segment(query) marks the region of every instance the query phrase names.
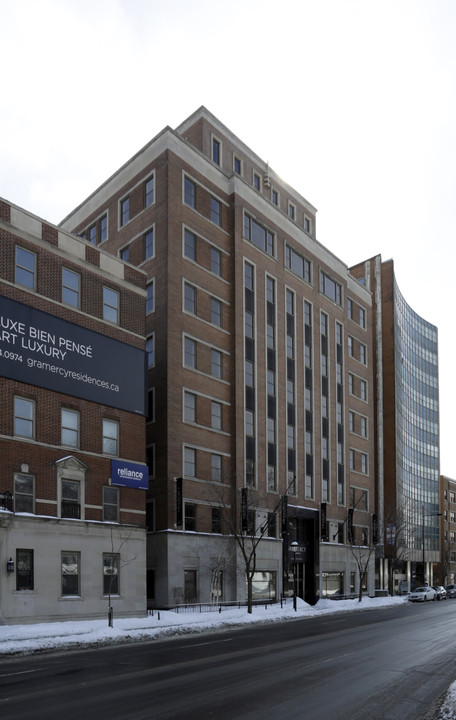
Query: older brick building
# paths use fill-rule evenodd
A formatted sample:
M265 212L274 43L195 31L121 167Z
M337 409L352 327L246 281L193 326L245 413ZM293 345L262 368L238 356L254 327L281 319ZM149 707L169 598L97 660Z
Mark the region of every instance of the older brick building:
M146 610L145 575L145 496L146 490L144 392L145 274L84 241L3 200L0 204L0 425L0 622L10 623L100 617L106 614L109 598L116 614L137 616Z
M371 592L374 587L373 545L377 541L375 516L374 329L372 325L372 293L351 275L346 265L316 240L316 209L208 111L202 107L175 130L165 128L63 221L62 227L147 272L146 341L149 367L147 441L150 488L148 498L148 601L161 607L179 602L245 599L246 593L245 565L235 538L256 536L254 598L275 597L291 591L293 566L297 572L298 593L312 603L322 594L357 592L359 583L357 558L364 557L368 574L362 581Z

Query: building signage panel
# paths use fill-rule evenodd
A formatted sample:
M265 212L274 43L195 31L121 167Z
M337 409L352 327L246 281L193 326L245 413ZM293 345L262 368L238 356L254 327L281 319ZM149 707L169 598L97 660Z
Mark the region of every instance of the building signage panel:
M111 462L111 483L115 485L147 490L148 488L148 467L142 464L112 459Z
M0 376L131 412L145 415L145 355L144 351L10 299L0 296Z

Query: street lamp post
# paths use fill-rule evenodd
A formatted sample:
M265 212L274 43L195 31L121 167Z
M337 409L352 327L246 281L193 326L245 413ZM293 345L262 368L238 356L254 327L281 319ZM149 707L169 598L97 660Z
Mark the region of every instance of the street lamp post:
M297 610L297 587L296 566L296 554L298 547L298 543L294 540L290 545L293 555L293 606L295 613Z
M427 584L426 583L425 558L425 517L437 517L443 515L440 512L434 513L425 514L425 507L423 502L422 507L422 552L423 574L423 585Z

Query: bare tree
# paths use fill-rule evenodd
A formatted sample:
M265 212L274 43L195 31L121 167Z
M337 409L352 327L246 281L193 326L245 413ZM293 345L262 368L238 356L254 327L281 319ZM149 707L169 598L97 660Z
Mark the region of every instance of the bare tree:
M120 569L132 563L136 559L136 555L128 559L122 555L122 550L130 538L131 531L126 536L122 536L119 528L119 534L118 543L115 542L114 533L114 529L118 529L118 526L110 524L111 553L103 556L103 578L109 578L107 584L107 593L103 587L104 594L107 594L108 599L108 626L113 628L113 608L111 602L112 594L114 594L115 584L118 585Z
M266 500L253 488L244 488L237 489L224 484L213 484L212 489L213 501L211 505L220 509L223 525L234 539L242 559L247 585L247 607L248 613L252 613L253 601L253 582L257 567L257 549L262 541L274 527L277 521L277 512L282 504L282 498L279 499L272 509L267 508Z

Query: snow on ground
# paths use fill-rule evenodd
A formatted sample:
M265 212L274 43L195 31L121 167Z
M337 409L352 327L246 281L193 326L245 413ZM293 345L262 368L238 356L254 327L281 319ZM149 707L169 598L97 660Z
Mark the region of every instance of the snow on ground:
M357 611L407 603L407 596L402 597L364 598L360 604L357 600L345 600L337 601L322 599L313 607L298 598L296 612L290 599L281 608L280 603L272 605L254 605L252 614L248 614L246 608L230 607L219 613L217 609L201 612L189 612L157 611L146 617L123 619L116 619L114 610L113 627L109 627L107 617L103 620L73 621L20 625L0 626L0 657L54 650L72 649L110 644L171 637L245 625L294 620L307 617L313 617L340 612ZM456 682L450 687L437 720L456 720Z

